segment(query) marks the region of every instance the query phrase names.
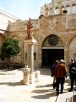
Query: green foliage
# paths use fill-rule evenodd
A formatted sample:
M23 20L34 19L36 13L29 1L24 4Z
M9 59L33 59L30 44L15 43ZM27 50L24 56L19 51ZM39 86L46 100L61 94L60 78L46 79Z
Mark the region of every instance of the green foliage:
M48 11L49 9L47 5L48 4L43 5L45 6L45 10Z
M16 55L20 52L20 49L18 40L14 39L11 37L7 39L5 39L7 40L3 43L1 51L1 57L2 59L7 58L9 58Z
M62 1L63 0L58 0L58 5L61 5Z

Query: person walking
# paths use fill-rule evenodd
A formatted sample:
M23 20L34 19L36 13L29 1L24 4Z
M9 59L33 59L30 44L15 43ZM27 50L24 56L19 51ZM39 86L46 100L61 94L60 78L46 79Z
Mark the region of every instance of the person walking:
M70 62L69 62L68 66L70 69L71 64L74 63L74 58L71 58Z
M56 86L57 96L59 93L59 85L61 85L60 93L63 93L64 84L65 80L65 77L67 77L67 72L66 68L65 61L61 59L59 64L56 66L55 73L56 80L57 88Z
M70 80L70 84L71 86L69 92L72 91L73 91L74 87L74 82L76 85L76 61L72 63L69 68ZM75 88L75 90L76 90L76 89Z
M54 73L55 75L55 70L56 66L60 63L59 62L57 59L56 62L52 65L51 70L51 77L53 77L53 89L55 89L56 85L56 79Z

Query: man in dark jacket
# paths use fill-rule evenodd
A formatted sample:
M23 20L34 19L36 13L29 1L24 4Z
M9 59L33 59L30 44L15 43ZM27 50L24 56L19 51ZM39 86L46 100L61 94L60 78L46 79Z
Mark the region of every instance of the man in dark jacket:
M76 84L76 62L75 62L71 64L69 68L70 80L71 84L70 82L71 86L71 87L69 91L73 91L74 81Z
M57 94L59 94L59 84L61 84L61 92L60 93L63 93L63 88L65 80L65 78L67 74L67 72L64 60L60 60L60 64L58 64L55 71L55 75L57 84L57 90L56 88Z

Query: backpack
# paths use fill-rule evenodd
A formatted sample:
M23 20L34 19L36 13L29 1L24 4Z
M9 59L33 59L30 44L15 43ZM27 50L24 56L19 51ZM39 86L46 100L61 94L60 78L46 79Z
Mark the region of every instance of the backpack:
M72 67L71 70L71 74L76 74L76 67Z

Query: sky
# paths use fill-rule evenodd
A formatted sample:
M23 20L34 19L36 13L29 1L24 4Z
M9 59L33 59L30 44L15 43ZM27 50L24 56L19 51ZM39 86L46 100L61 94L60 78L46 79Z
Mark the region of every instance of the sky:
M47 4L51 2L51 0L0 0L0 10L4 11L14 16L20 18L18 19L26 20L30 18L35 19L39 17L40 13L40 7L41 7L45 4Z

